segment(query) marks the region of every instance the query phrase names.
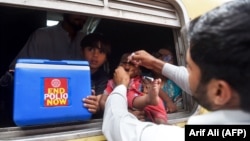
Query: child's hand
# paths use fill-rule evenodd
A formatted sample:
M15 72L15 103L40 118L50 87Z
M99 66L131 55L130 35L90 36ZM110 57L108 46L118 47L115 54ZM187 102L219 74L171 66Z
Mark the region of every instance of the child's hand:
M168 113L172 113L177 111L177 107L172 101L168 101L166 107L167 105L167 111Z
M93 113L94 115L99 109L99 104L97 96L95 96L93 92L92 90L92 95L88 96L88 97L83 99L82 102L83 100L83 106L87 108L89 112Z
M144 121L145 121L145 115L144 111L134 110L129 109L127 110L139 119L137 120Z

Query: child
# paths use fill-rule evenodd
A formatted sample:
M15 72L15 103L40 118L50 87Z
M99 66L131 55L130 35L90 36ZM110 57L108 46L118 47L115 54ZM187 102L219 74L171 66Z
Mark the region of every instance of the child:
M131 53L125 53L122 57L120 62L120 66L123 66L126 71L130 74L130 83L128 87L127 97L128 103L128 108L134 110L144 110L146 114L146 118L158 124L167 124L167 115L162 101L158 96L158 94L151 93L147 94L143 94L142 87L144 87L144 92L148 93L148 87L152 86L151 85L151 82L150 82L141 76L141 72L140 68L127 61L127 59L130 54ZM102 96L100 102L100 106L103 110L104 109L105 103L108 96L112 91L115 86L113 82L113 80L109 80L106 88L103 95Z
M99 109L99 102L101 95L106 87L109 77L108 72L104 71L103 66L104 64L107 60L107 58L111 51L111 46L109 42L103 35L96 33L91 33L84 37L81 42L82 52L84 59L86 59L89 63L89 65L91 73L91 80L92 88L94 91L95 95L88 96L87 98L83 99L84 105L93 114L92 118L102 118L103 114Z

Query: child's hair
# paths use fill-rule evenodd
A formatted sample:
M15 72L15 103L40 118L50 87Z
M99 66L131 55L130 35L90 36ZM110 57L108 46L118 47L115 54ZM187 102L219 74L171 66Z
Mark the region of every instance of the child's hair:
M131 66L135 66L133 67L137 68L137 72L136 70L133 75L129 77L134 77L140 75L141 75L141 67L139 66L137 66L131 62L128 62L128 56L132 55L131 54L130 52L126 52L128 53L124 53L121 58L119 64L119 65L123 65L128 64ZM125 67L125 70L128 71L130 70L126 70L126 68Z
M82 39L82 40L80 44L82 48L83 49L87 47L97 48L101 50L100 51L108 55L111 53L111 45L110 43L102 34L98 33L91 33L87 35Z
M121 58L120 61L120 63L127 62L128 58L127 60L128 56L132 53L127 52L129 53L124 53Z
M132 62L128 62L128 56L130 56L131 54L130 52L125 53L122 56L120 60L119 65L121 65L121 64L130 64L130 65L134 65ZM139 66L138 67L139 67ZM140 68L139 68L140 69Z

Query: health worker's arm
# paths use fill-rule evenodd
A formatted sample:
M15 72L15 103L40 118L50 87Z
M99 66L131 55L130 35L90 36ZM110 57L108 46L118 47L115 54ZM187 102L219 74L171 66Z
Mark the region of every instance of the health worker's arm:
M126 98L127 89L125 85L118 85L112 92L108 98L105 105L105 109L102 130L104 135L108 141L153 141L151 140L161 141L165 140L170 141L184 141L184 129L180 127L176 126L168 125L157 125L153 123L149 122L143 122L138 120L135 116L128 112L127 97Z

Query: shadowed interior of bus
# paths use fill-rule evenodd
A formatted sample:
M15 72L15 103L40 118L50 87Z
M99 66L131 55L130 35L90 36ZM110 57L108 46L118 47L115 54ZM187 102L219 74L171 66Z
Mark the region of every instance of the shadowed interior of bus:
M156 51L160 48L168 47L172 47L174 50L174 42L172 30L170 28L166 28L149 25L144 24L113 20L109 19L101 19L94 32L100 33L104 35L111 41L112 45L112 52L108 60L110 69L110 73L112 77L113 70L117 67L121 55L126 52L131 52L136 50L143 49L152 52ZM45 27L47 19L47 11L41 11L28 9L24 9L8 7L1 7L1 21L0 25L1 29L0 41L1 45L0 52L1 53L0 57L1 76L8 70L8 66L22 48L30 35L34 30L40 27ZM1 115L1 126L8 126L8 122L5 121L12 121L11 117L13 93L12 89L1 87L1 99Z

